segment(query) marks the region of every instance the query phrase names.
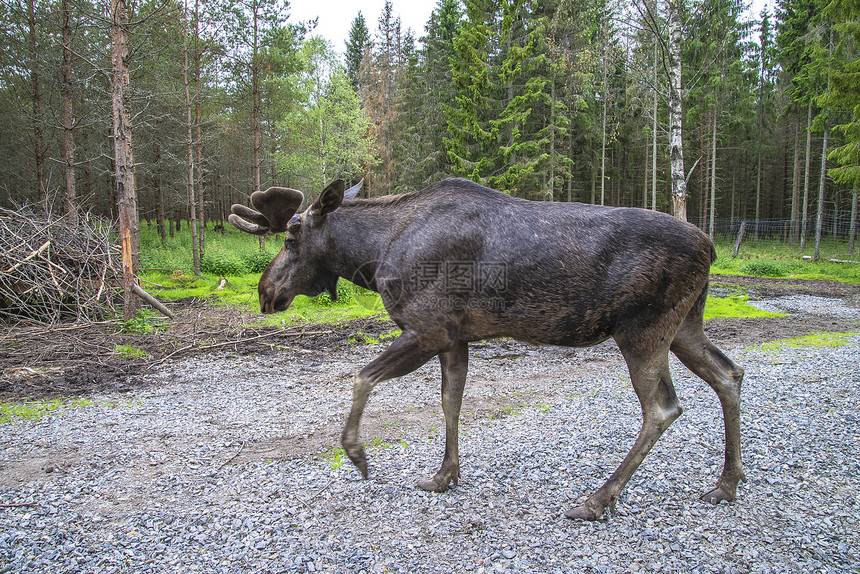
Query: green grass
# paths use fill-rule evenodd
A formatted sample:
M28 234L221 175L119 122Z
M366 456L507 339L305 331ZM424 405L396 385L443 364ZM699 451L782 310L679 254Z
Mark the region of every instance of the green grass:
M329 465L332 470L337 470L342 467L346 459L346 453L344 449L340 447L334 447L326 450L323 455L325 462Z
M392 329L376 337L368 335L361 331L357 331L356 336L349 338L349 342L362 342L369 345L375 345L391 339L399 337L403 332L399 329Z
M116 344L114 347L114 353L118 354L123 358L130 359L134 359L146 357L149 354L145 350L128 345L124 345Z
M37 420L66 408L84 407L94 404L90 399L84 398L78 398L69 401L57 398L55 399L40 401L31 401L18 403L10 402L4 402L0 403L0 425L18 420Z
M769 242L755 243L744 243L737 257L732 258L733 242L717 242L716 249L718 257L710 271L716 274L728 274L783 278L788 277L803 279L829 280L860 284L860 263L844 263L830 262L829 259L847 259L847 249L846 244L823 240L821 247L821 256L818 262L803 258L804 255L812 255L812 248L808 242L806 250L801 254L798 247L791 247L785 244Z
M705 320L716 318L740 318L763 317L783 317L787 314L765 311L747 303L749 298L745 296L717 297L710 296L707 300L704 315Z
M767 352L777 352L786 348L800 348L819 349L843 346L850 344L849 337L857 336L860 333L852 332L841 333L831 332L815 332L803 336L793 337L788 339L769 341L753 347L755 349Z

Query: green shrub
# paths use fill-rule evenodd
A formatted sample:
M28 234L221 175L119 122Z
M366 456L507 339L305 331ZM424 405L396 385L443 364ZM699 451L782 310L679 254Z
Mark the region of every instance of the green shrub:
M328 293L324 292L315 298L314 302L318 305L326 307L336 304L341 305L349 305L354 301L353 292L354 285L350 282L339 278L337 285L337 296L338 300L336 303L332 301Z
M740 271L745 274L764 277L783 277L790 274L785 265L780 262L755 259L749 261L740 267Z
M245 266L242 261L230 255L218 254L207 254L200 263L200 268L201 272L221 276L233 276L242 275L245 271Z
M247 252L243 254L242 261L244 268L248 273L262 273L275 256L267 251L257 251L255 252Z

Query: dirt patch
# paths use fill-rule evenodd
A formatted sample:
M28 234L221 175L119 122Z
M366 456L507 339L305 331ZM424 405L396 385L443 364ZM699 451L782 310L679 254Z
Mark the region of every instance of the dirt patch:
M740 291L746 293L753 299L778 297L796 294L814 295L819 297L845 299L852 306L860 306L860 286L847 283L817 280L809 280L793 278L767 278L733 275L712 275L710 281L710 293L715 294L721 294L725 291L734 292Z
M177 318L154 332L142 334L120 332L116 323L97 323L54 328L8 326L0 336L0 401L78 396L106 392L130 392L147 386L145 375L158 365L182 358L220 351L246 355L262 355L285 352L313 353L317 362L348 347L364 345L364 341L383 334L396 327L390 320L371 318L340 324L277 328L252 326L261 317L229 308L212 306L199 299L187 299L170 304ZM707 322L706 331L719 347L747 346L770 340L792 337L816 331L860 331L859 320L799 313L782 318L716 319ZM739 276L712 276L711 293L720 295L742 291L753 299L782 297L801 294L842 300L849 306L860 307L860 287L841 283L795 279L773 279ZM144 357L131 358L116 349L119 344L144 351Z

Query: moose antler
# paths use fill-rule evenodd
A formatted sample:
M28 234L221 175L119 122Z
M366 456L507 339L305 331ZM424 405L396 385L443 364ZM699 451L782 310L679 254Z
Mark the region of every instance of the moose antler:
M285 232L290 219L296 212L303 200L304 196L300 191L281 187L271 187L265 191L256 191L251 194L250 201L253 209L240 204L233 204L228 219L231 224L242 231L256 235L272 235Z

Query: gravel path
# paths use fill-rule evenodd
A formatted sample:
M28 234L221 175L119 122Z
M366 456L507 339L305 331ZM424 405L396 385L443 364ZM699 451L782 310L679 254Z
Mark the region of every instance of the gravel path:
M415 481L437 469L444 446L444 425L438 398L438 367L434 362L403 378L381 384L371 399L363 431L372 470L366 482L334 446L350 400L351 373L381 350L374 346L244 357L220 353L166 365L151 375L154 384L134 394L95 396L91 405L63 408L37 421L18 421L0 426L0 573L11 572L547 572L851 572L860 566L860 336L837 348L725 349L746 370L742 427L747 477L736 502L713 507L697 499L714 483L722 465L722 421L717 399L706 385L673 360L673 374L685 413L663 436L623 493L615 514L593 524L565 520L561 513L600 486L626 453L639 427L639 409L620 356L612 343L585 350L534 347L506 341L473 346L461 430L461 482L444 495L418 491ZM782 308L798 306L798 295Z

